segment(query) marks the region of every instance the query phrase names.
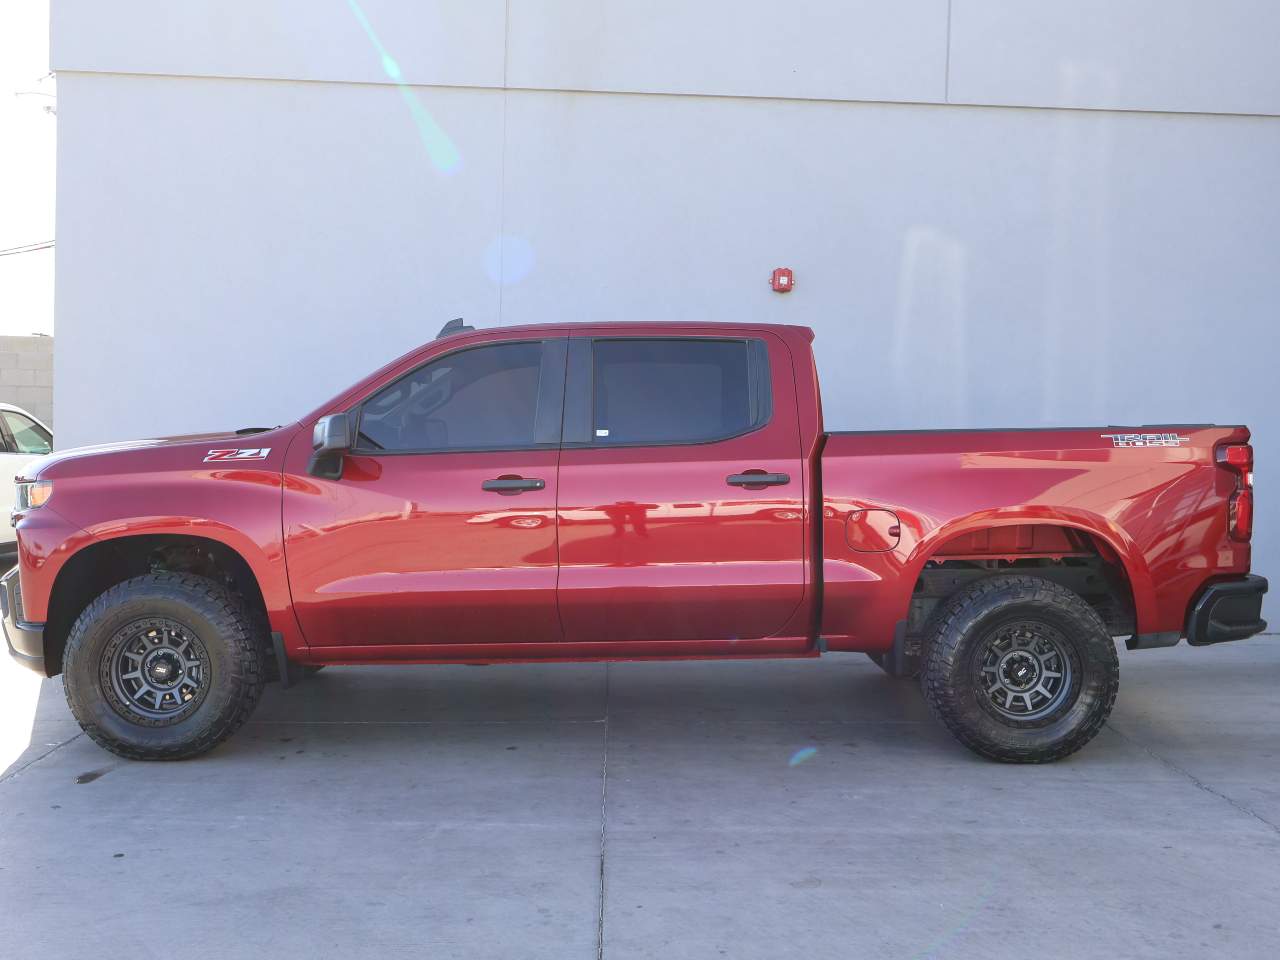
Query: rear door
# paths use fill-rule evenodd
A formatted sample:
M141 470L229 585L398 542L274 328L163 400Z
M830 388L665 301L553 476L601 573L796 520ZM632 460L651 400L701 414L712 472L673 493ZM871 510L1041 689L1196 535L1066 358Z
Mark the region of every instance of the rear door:
M625 337L575 334L570 341L564 436L559 475L560 573L558 603L566 640L573 642L739 640L773 637L787 625L802 602L805 586L804 469L789 351L772 333L755 336Z
M434 358L371 394L353 410L359 436L338 480L321 479L305 472L311 444L295 441L287 458L284 503L285 544L294 607L308 644L323 647L362 647L370 657L396 654L368 648L433 645L433 655L449 656L448 645L508 643L558 643L562 638L556 607L556 487L567 340L562 337L469 344Z

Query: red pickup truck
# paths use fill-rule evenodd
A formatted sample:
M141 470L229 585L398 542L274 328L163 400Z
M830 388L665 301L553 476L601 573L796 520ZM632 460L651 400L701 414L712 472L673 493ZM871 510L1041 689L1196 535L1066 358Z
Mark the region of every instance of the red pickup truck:
M1260 632L1265 579L1249 574L1253 506L1251 437L1246 427L1198 425L933 432L824 432L810 330L794 326L693 324L546 325L474 331L454 321L436 341L395 361L289 426L66 450L35 462L18 482L19 565L0 581L0 610L11 654L47 676L63 673L68 704L87 734L107 749L131 759L178 759L206 752L245 722L269 679L288 683L324 664L813 657L827 651L865 652L894 677L918 676L933 712L965 746L996 761L1043 762L1069 755L1089 741L1106 721L1118 689L1117 636L1133 649L1237 640Z

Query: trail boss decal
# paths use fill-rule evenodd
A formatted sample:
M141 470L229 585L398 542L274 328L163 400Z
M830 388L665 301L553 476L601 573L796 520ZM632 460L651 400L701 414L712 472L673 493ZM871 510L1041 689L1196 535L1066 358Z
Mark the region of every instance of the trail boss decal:
M1102 437L1112 439L1114 447L1178 447L1189 442L1189 437L1180 436L1175 433L1161 433L1157 434L1101 434Z
M219 449L209 450L204 462L216 462L235 461L235 462L266 459L270 452L271 448L237 448L233 449Z

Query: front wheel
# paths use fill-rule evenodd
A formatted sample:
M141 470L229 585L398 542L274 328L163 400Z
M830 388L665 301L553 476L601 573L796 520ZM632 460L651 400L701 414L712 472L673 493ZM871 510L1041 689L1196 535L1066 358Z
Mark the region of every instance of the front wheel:
M222 585L202 577L178 573L157 573L136 577L108 589L83 611L71 629L64 652L64 688L69 707L85 732L102 747L124 758L149 760L189 758L210 750L244 724L260 698L264 679L263 644L252 628L253 619L240 599Z
M932 711L960 742L982 756L1002 762L1035 763L1054 761L1075 752L1096 736L1108 718L1118 692L1119 668L1115 645L1098 613L1080 596L1054 582L1033 576L997 576L982 580L946 602L945 610L934 620L921 677L923 692Z

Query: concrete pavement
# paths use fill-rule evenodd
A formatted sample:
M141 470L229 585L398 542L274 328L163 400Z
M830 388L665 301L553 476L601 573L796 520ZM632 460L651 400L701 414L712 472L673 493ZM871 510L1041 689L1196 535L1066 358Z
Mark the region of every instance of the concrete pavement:
M1203 650L1184 647L1122 655L1122 690L1111 725L1083 753L1053 766L1010 768L973 758L930 719L913 684L889 679L861 656L835 655L816 661L331 669L289 692L272 687L251 723L205 759L165 765L121 762L78 734L55 680L41 685L29 747L0 777L0 957L276 958L578 958L981 957L1272 958L1280 933L1280 636ZM24 701L6 677L5 728L22 730Z

